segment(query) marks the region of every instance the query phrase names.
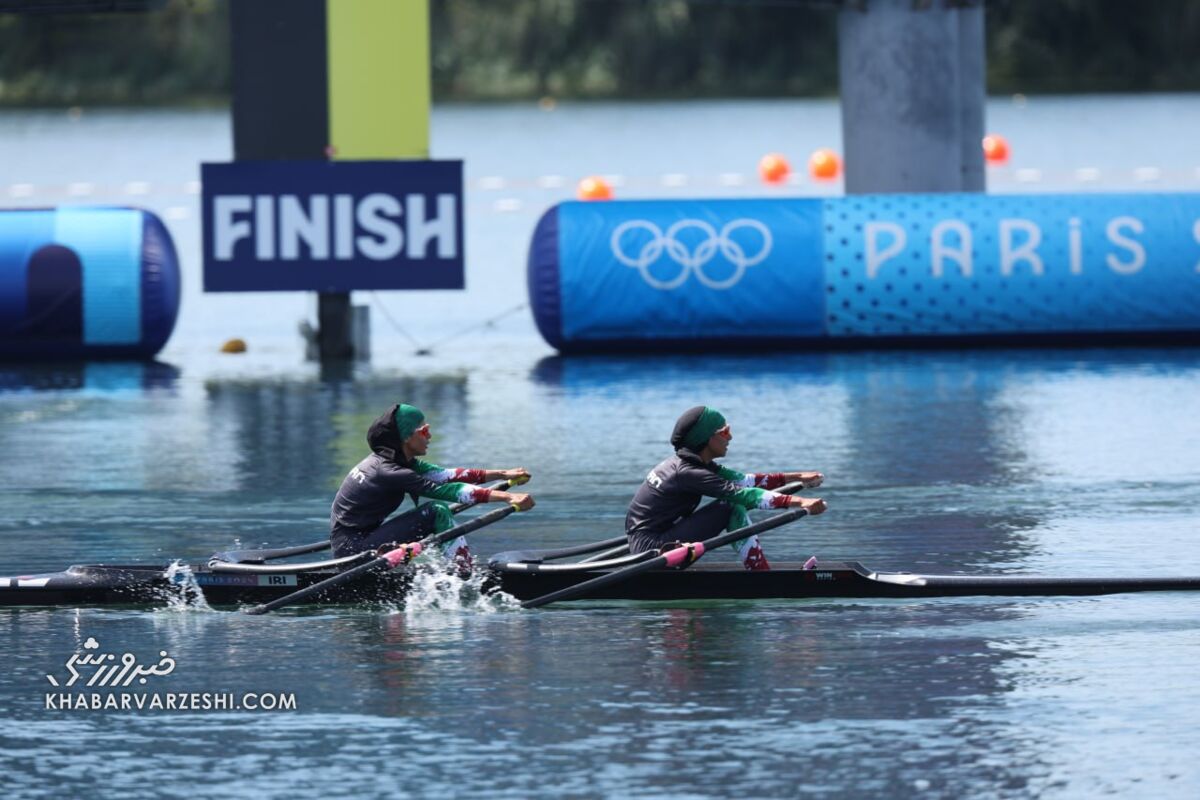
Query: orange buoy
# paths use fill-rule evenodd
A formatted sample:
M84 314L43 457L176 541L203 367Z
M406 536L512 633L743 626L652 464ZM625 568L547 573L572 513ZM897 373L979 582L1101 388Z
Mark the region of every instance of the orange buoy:
M222 345L221 350L222 353L243 353L247 351L247 344L242 338L233 338L228 340Z
M833 150L826 148L820 148L812 153L809 160L809 172L813 179L821 181L829 181L837 179L841 172L841 164L839 156Z
M1009 147L1005 138L996 134L989 134L982 139L982 147L985 158L988 163L998 165L1006 163L1009 158Z
M577 188L577 198L586 201L605 201L613 198L612 186L604 178L597 176L589 176L580 181Z
M770 184L783 183L791 173L791 167L785 157L777 153L770 153L763 156L760 160L758 166L759 175L763 182Z

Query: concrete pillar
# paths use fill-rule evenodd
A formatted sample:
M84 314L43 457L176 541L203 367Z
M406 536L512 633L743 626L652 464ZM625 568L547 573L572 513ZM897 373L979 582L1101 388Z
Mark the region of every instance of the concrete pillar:
M846 193L870 193L984 191L986 187L981 141L984 129L985 79L984 27L982 0L861 0L844 5L839 14L839 63Z

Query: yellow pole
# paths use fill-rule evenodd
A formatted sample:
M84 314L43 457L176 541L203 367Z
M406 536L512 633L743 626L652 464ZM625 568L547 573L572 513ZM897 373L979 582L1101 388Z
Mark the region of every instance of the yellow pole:
M429 30L429 0L327 0L329 137L335 159L427 159L429 155L430 75Z

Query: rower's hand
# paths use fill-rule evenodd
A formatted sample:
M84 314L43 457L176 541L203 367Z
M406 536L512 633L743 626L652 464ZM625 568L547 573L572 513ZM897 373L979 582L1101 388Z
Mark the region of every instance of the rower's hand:
M801 482L807 488L814 488L820 486L823 482L824 476L821 472L811 471L809 472L796 472L792 478L793 480Z
M822 498L806 498L795 496L791 496L789 505L792 507L798 507L803 508L807 511L809 515L818 515L824 512L828 508Z
M530 473L524 468L515 468L500 470L500 477L508 481L513 485L520 485L530 480Z
M534 498L530 494L522 493L504 493L500 499L514 506L520 511L527 511L533 508L535 504Z

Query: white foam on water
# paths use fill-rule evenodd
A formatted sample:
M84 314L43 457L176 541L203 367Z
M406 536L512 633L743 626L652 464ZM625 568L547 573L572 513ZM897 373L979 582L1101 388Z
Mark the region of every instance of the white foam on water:
M484 591L485 571L477 568L465 579L443 562L423 564L416 567L406 594L403 611L408 616L438 612L492 613L519 610L520 602L512 596L497 590Z
M162 591L161 595L166 604L164 608L154 610L158 612L176 613L181 612L210 612L214 611L208 603L189 565L176 560L165 569L164 576L171 585Z

